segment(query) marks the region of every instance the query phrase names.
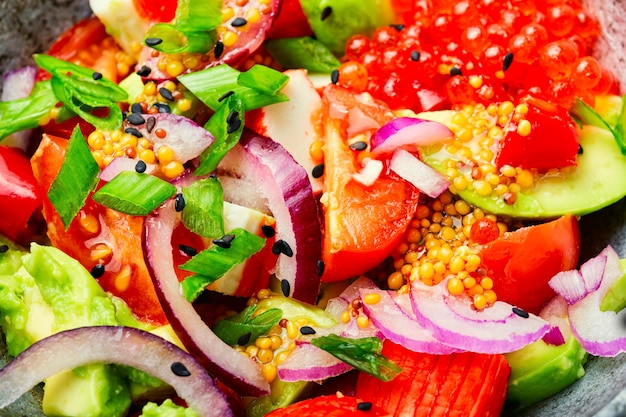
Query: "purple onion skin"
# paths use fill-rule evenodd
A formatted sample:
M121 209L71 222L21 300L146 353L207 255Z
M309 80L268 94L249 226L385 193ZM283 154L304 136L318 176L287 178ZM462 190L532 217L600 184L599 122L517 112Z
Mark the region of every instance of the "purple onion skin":
M115 363L131 366L157 377L173 387L180 396L201 416L233 416L232 412L224 394L218 389L213 379L194 358L173 344L157 336L139 329L121 326L92 326L78 328L57 333L32 345L0 371L0 409L10 404L44 379L63 371L94 363Z
M280 144L271 139L246 130L237 146L240 149L233 154L248 159L249 164L238 163L236 168L239 172L234 173L259 182L259 190L261 195L268 200L268 207L276 220L276 240L284 239L293 251L293 258L283 254L278 255L277 275L279 279L289 281L290 296L297 300L311 304L315 304L320 285L317 262L321 259L321 222L317 204L307 173Z

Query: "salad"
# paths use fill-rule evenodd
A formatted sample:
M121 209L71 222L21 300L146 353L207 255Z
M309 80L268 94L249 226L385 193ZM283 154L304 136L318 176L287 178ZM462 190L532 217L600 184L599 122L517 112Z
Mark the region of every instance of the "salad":
M173 0L91 0L91 15L65 31L48 49L33 55L33 65L5 73L0 116L0 323L11 361L0 370L0 411L44 381L42 414L70 416L235 416L448 414L482 416L520 413L583 379L587 360L616 357L626 349L626 260L610 245L588 254L586 219L620 209L626 194L626 107L616 75L591 54L602 29L589 8L577 1L491 1Z

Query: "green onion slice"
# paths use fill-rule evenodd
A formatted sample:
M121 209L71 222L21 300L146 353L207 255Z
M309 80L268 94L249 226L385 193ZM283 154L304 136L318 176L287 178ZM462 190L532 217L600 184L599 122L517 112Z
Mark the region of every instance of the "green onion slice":
M181 283L183 293L188 301L192 302L202 293L205 287L218 279L228 272L233 266L240 264L263 248L265 244L265 239L241 228L237 228L227 233L234 236L229 248L224 248L217 245L214 245L200 252L178 268L195 273L195 275L188 277Z
M238 142L243 131L244 123L244 107L241 99L236 95L230 95L223 103L209 120L205 127L215 138L214 142L206 149L202 153L199 158L199 163L194 173L200 176L208 174L214 170L223 158ZM229 123L229 118L233 118L236 114L239 126L235 131L231 129L236 126L234 120Z
M281 320L283 314L281 310L277 308L271 308L255 316L253 316L257 309L257 305L252 305L235 315L218 321L212 330L221 339L226 343L232 346L252 342L262 335L266 333Z
M231 91L242 100L244 109L247 111L266 106L275 103L287 101L288 97L282 93L278 93L274 95L268 94L258 87L254 88L240 84L238 80L241 73L235 69L225 64L186 74L179 76L178 80L192 93L201 101L215 111L222 105L220 98ZM278 71L270 70L273 78L280 80L284 79L285 75ZM272 84L279 81L271 81Z
M5 102L0 102L0 140L11 134L19 131L38 127L49 119L51 112L59 101L54 94L50 81L41 81L36 83L29 97Z
M185 208L182 212L182 221L186 228L195 233L208 238L217 238L224 235L224 224L223 217L224 195L222 187L218 178L210 177L196 181L188 187L183 187L182 192L185 198L186 203Z
M382 348L382 341L376 337L371 337L356 339L347 338L332 334L327 336L323 336L311 339L311 344L330 353L337 358L359 370L378 378L383 381L387 381L391 380L401 372L402 368L381 354Z
M79 211L83 207L90 192L98 185L100 169L94 158L80 129L77 125L72 132L61 168L48 191L48 197L60 216L66 231Z
M626 95L622 99L622 106L621 113L618 119L615 127L613 127L594 109L582 100L576 98L574 104L570 109L570 113L576 122L580 125L589 125L605 129L610 131L619 147L622 154L626 156Z
M289 77L270 68L259 64L255 64L248 71L240 73L238 77L238 83L243 86L254 89L266 94L273 95L271 96L278 94L283 87L288 83Z
M147 215L169 198L177 192L176 187L169 183L157 177L151 175L130 171L125 171L120 173L94 193L92 197L95 201L104 206L126 214L141 216Z

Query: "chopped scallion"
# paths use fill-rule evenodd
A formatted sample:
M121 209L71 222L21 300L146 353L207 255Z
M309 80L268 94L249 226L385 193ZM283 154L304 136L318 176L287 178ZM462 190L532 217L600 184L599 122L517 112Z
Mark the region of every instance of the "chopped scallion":
M196 175L205 175L213 171L226 154L236 145L240 138L243 131L244 124L242 119L244 116L244 110L243 103L237 95L231 95L224 100L221 105L204 127L214 136L215 140L199 157L199 164L195 171ZM236 130L229 129L229 127L236 127ZM238 119L236 126L234 118Z
M288 83L289 77L270 68L262 65L256 64L247 71L240 73L238 77L238 83L243 86L258 90L266 94L273 95L278 94L283 87Z
M241 263L262 249L265 244L265 239L247 231L245 229L237 228L228 233L234 236L228 248L214 245L200 252L178 268L195 273L186 279L181 283L183 293L188 301L192 302L203 292L204 288L224 275L234 266Z
M99 189L92 197L95 201L104 206L126 214L142 216L150 213L166 200L176 193L176 187L169 183L157 177L132 171L122 171L110 181Z
M283 312L277 308L271 308L255 316L254 315L257 305L249 306L240 313L217 322L213 329L214 333L227 344L231 345L246 344L255 340L260 336L266 333L281 320Z
M369 337L357 339L352 339L330 334L331 335L318 337L311 340L311 344L326 351L341 360L359 370L378 378L383 381L389 381L399 374L403 370L398 365L381 354L382 348L382 341L376 337Z
M622 99L622 110L615 127L613 127L605 120L590 106L580 99L576 98L573 105L570 109L570 113L574 119L580 126L585 125L589 125L608 130L611 132L623 155L626 155L626 95Z
M61 168L48 192L48 197L60 216L66 231L79 211L83 207L90 192L94 190L99 180L98 176L100 169L92 154L78 124L72 132Z
M36 83L29 97L5 102L0 102L0 140L13 133L27 129L36 128L50 118L51 112L59 101L54 94L50 81L42 81Z
M204 237L211 238L216 238L224 235L223 207L224 203L224 194L219 179L214 177L210 177L196 181L189 186L182 189L186 204L182 214L182 222L189 230Z

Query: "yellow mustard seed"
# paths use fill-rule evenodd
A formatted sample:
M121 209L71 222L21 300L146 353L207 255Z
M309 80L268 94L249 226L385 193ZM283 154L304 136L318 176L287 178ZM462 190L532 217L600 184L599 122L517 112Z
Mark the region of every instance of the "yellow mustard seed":
M448 290L451 295L462 295L465 290L465 288L461 280L457 278L451 278L447 283L447 288Z
M531 134L531 125L529 121L525 119L519 121L517 128L517 132L520 136L525 137Z

